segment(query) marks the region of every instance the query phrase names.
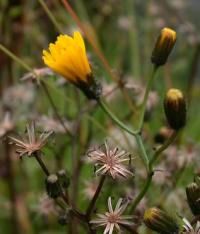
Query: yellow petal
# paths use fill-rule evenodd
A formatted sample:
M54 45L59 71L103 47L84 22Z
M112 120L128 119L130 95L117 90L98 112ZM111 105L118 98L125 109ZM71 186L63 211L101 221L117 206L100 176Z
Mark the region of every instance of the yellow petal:
M81 34L79 34L81 33L77 31L75 32L74 33L74 40L77 44L77 45L81 47L85 54L86 51L84 41Z

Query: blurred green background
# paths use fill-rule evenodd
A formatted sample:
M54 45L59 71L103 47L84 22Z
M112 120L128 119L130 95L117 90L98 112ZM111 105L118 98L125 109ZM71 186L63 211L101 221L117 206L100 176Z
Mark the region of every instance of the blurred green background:
M199 19L200 5L199 0L157 0L74 0L69 2L87 32L93 40L96 46L104 55L110 67L111 71L125 83L122 94L98 55L86 38L85 40L88 54L95 76L103 85L104 94L112 92L106 99L114 113L128 125L133 127L137 125L138 110L145 85L152 69L150 58L155 41L162 27L170 27L177 32L177 42L167 64L159 70L153 86L153 91L149 100L144 132L144 143L149 153L156 144L155 136L166 123L163 110L163 98L167 89L172 88L179 88L184 92L188 103L188 117L187 124L176 143L169 148L164 154L157 167L162 171L157 173L147 194L135 212L136 218L135 222L139 233L152 233L142 225L142 216L146 208L153 206L159 206L175 214L176 212L190 219L192 216L186 202L185 188L188 183L192 182L195 173L200 173L199 166L200 114L199 102L200 98L199 68L200 60L200 23ZM85 210L90 198L85 189L95 178L93 165L87 163L86 153L89 148L100 145L106 140L112 145L121 147L132 153L135 158L132 163L135 174L134 178L126 181L114 181L108 178L97 204L97 212L103 212L107 210L107 196L113 196L116 202L120 196L127 196L134 197L145 180L145 172L138 155L136 144L134 139L121 131L99 108L85 98L81 92L56 75L49 75L42 70L38 70L46 83L50 94L60 115L76 136L73 140L64 132L62 127L59 123L44 91L24 68L1 50L0 55L0 120L1 146L0 144L0 233L39 233L43 234L78 233L85 233L84 229L72 224L62 226L57 222L60 212L45 195L44 175L34 158L25 157L21 161L15 153L15 149L9 145L6 137L10 134L23 133L28 122L34 120L40 132L53 129L55 133L43 151L43 158L50 171L55 172L62 168L66 169L71 177L70 193L74 203L81 211ZM0 43L20 58L33 69L43 68L42 50L48 48L48 44L55 41L60 32L71 35L76 29L81 31L74 20L61 2L57 0L48 0L44 1L51 13L50 18L40 1L30 0L0 0ZM12 125L11 129L5 127L5 116L9 113L9 120ZM52 14L57 23L52 22ZM27 81L22 81L24 76ZM100 228L99 233L103 233Z

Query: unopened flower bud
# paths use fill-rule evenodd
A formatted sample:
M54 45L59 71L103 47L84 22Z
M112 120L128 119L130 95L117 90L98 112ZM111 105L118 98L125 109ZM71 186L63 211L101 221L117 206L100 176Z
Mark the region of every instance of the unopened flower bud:
M68 188L70 184L70 180L69 176L64 169L62 169L58 171L57 174L58 177L61 185L63 188Z
M178 130L185 126L186 120L186 104L185 99L181 91L177 89L170 89L167 93L165 97L164 104L164 108L166 117L169 125L172 129L177 130Z
M47 194L50 196L48 197L55 198L59 197L62 193L62 189L57 176L58 175L52 174L48 176L45 182L46 184L46 188Z
M179 228L177 224L174 219L165 212L157 208L151 208L147 210L146 209L144 216L144 222L146 226L152 230L162 234L176 234L179 232Z
M186 187L186 191L187 199L188 203L192 212L195 216L200 215L200 187L194 182L190 184Z
M151 59L152 63L156 65L156 66L160 66L165 64L169 55L173 48L176 41L176 32L173 30L169 28L163 28L157 40L154 48L152 54Z

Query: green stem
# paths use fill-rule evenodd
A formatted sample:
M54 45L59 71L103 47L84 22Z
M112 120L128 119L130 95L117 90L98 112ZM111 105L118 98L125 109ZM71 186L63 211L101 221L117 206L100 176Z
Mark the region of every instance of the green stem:
M139 148L141 155L141 157L145 166L148 172L148 169L149 161L144 145L142 141L141 135L139 134L137 134L136 133L135 138L137 142L137 144Z
M166 149L167 149L170 144L174 141L178 134L177 130L176 132L175 130L170 137L168 139L161 147L156 150L154 154L149 163L149 168L152 169L153 165L158 158L161 153Z
M56 19L49 9L46 3L42 0L38 0L38 1L42 6L44 10L47 14L50 19L55 27L59 33L62 33L63 30L62 29L58 23Z
M98 102L101 107L108 116L121 128L127 132L135 137L140 151L141 153L142 160L146 168L147 170L148 168L149 160L143 143L141 137L141 136L138 131L134 131L130 129L117 118L109 109L102 100L98 100Z
M153 165L157 159L160 154L174 141L177 136L178 132L174 131L172 134L166 142L159 148L156 151L153 156L149 163L149 167L148 165L149 171L148 176L146 181L140 192L134 201L132 206L130 212L133 213L135 209L140 202L143 198L148 190L152 181L152 178L154 174Z
M130 129L115 116L116 115L112 113L106 105L100 98L98 101L98 102L101 107L108 116L121 128L130 134L134 136L136 136L137 132Z
M150 172L146 181L142 189L134 201L130 210L130 213L133 213L135 209L142 199L148 190L148 189L150 186L152 179L152 178L154 174L154 172Z
M153 83L156 72L158 68L157 66L154 66L152 73L148 81L145 92L141 108L141 113L139 121L139 125L138 129L140 133L141 131L143 126L145 113L146 109L146 106L149 94L150 91Z
M35 75L36 75L32 68L27 64L24 62L18 57L10 51L4 46L1 44L0 45L0 50L1 50L11 58L18 63L28 71L34 74Z

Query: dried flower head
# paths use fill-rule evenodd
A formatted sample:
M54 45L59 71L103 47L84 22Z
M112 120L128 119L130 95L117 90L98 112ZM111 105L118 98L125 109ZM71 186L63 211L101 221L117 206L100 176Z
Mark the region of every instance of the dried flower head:
M97 227L101 226L105 226L105 228L103 234L108 234L106 233L112 234L115 227L119 232L120 230L120 225L128 225L130 226L134 224L132 221L128 221L133 219L133 217L132 216L122 215L128 204L128 201L121 198L118 201L114 210L112 205L111 198L110 196L108 199L108 200L108 212L107 212L104 214L97 214L97 215L99 218L95 220L90 221L90 223L95 225Z
M84 41L80 33L77 30L72 37L65 35L61 35L57 37L57 40L54 44L50 42L49 48L49 52L45 50L43 52L43 60L45 64L49 67L55 72L59 74L82 90L88 98L93 99L100 95L101 90L100 86L96 84L92 74L91 68L87 56Z
M109 174L111 175L114 180L118 177L122 177L126 178L133 175L133 174L127 167L124 163L124 162L132 160L131 159L131 155L123 150L119 151L117 147L111 150L105 141L104 147L105 146L104 150L103 147L99 147L98 149L92 150L88 152L88 155L98 168L95 172L96 175L102 175Z
M35 124L34 122L29 123L26 128L27 130L27 135L22 137L19 139L14 137L10 137L11 141L11 143L15 144L17 149L16 151L19 155L20 158L25 155L31 156L35 153L41 151L42 148L46 145L48 137L53 133L52 131L48 132L43 132L43 133L39 135L36 133Z
M189 221L185 218L183 218L184 225L183 226L184 229L183 234L200 234L200 221L197 221L196 227L194 229L192 226Z

